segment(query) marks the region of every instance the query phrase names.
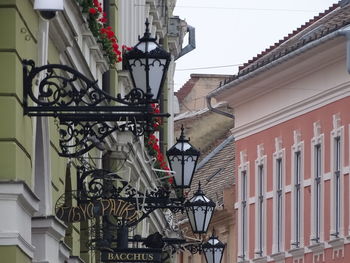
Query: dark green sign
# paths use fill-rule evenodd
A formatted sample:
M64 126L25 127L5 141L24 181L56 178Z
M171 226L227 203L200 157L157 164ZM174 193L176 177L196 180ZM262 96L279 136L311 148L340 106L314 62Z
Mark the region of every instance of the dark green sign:
M142 263L146 262L153 263L161 263L161 259L162 251L160 250L145 249L131 248L127 248L129 249L117 250L119 251L110 252L102 251L101 254L101 260L104 262L127 262Z

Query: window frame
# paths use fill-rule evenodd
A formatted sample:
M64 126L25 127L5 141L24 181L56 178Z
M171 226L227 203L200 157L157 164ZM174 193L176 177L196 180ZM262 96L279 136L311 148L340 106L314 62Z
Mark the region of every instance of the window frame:
M344 218L343 220L344 212L344 202L343 198L344 190L344 177L343 173L344 155L344 130L343 126L332 129L331 135L331 173L331 211L335 216L331 216L331 229L330 233L331 239L335 239L343 236L344 230Z
M238 167L239 180L238 207L238 217L239 229L238 238L240 241L238 247L238 262L244 262L248 259L249 255L249 229L247 226L247 222L249 222L249 162L246 162ZM243 185L244 181L242 181L242 174L245 178L245 184ZM243 191L242 187L245 186L245 191Z
M311 145L311 208L311 240L314 244L318 244L324 241L323 233L323 229L324 221L323 216L324 210L322 205L324 202L324 185L323 178L325 161L324 154L324 134L320 134L312 138ZM318 193L316 197L316 192Z
M280 253L285 251L285 230L284 232L285 224L284 220L285 216L285 204L284 206L285 198L285 149L278 149L273 155L273 222L276 227L273 237L273 253Z
M267 172L267 155L259 157L255 162L255 172L256 192L255 211L256 215L255 222L255 254L257 258L262 257L266 254L266 194Z
M292 178L291 184L292 188L292 233L292 239L291 244L292 248L298 248L303 247L304 243L303 237L304 229L303 224L304 216L303 218L304 200L304 142L298 142L293 145L291 154L292 158L291 172Z

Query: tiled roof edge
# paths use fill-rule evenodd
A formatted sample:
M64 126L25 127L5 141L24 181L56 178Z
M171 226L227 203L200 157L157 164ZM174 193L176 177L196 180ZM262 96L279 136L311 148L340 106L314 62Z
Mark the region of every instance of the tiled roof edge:
M201 168L211 159L227 145L234 140L234 135L231 135L226 139L218 146L205 157L197 166L196 170L200 169Z

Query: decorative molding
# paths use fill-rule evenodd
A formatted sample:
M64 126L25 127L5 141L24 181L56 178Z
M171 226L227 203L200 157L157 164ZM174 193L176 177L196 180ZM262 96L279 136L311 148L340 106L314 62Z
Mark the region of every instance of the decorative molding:
M54 216L49 216L45 217L32 217L32 237L34 246L36 247L34 257L34 262L65 262L69 258L70 250L66 245L61 242L61 239L65 236L65 232L66 226L62 223Z
M56 240L60 242L61 238L65 236L65 231L67 227L67 226L62 223L54 216L48 216L46 217L33 217L32 220L32 230L33 234L45 234L50 236Z
M309 248L314 254L316 253L323 252L325 247L325 244L322 242L318 242L320 243L311 244L313 245L308 246L308 250Z
M270 256L276 263L281 262L283 262L286 257L286 253L283 251L281 252L275 253L270 255Z
M333 249L339 248L344 246L344 238L334 238L336 239L329 240L328 243L332 248L333 246Z
M299 116L305 114L334 102L343 98L349 96L350 88L350 82L346 82L333 88L326 91L320 94L317 94L304 100L289 106L256 120L231 129L231 133L235 135L236 142L237 141L267 129Z
M294 248L289 250L288 253L292 255L293 258L296 258L303 257L303 256L305 252L305 251L304 247L297 247L299 248Z
M263 257L259 257L252 260L252 262L257 263L267 263L268 261L267 262L267 257L265 256Z
M2 222L0 228L0 245L5 245L9 246L12 245L17 246L29 257L33 259L35 248L32 244L31 235L31 218L39 208L39 199L25 183L21 181L2 181L0 184L0 202L7 213L0 214L0 222Z
M0 236L0 246L18 246L28 257L32 259L34 257L35 247L23 238L23 237L20 233L12 232L7 232L1 231Z

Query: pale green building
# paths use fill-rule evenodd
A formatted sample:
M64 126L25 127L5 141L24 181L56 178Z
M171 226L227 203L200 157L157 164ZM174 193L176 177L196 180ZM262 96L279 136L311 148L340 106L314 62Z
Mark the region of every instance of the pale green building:
M135 137L129 132L116 132L104 139L102 149L95 148L77 158L61 157L59 122L54 117L31 117L24 115L22 59L32 59L37 66L49 64L61 64L70 66L92 80L97 80L99 86L113 95L118 93L125 94L131 87L130 78L119 62L112 69L101 44L97 42L88 24L89 9L83 8L84 4L90 4L94 2L89 0L64 0L64 11L59 11L53 19L44 20L34 8L34 0L0 0L0 76L1 80L0 89L0 230L0 263L53 262L100 262L99 254L88 246L90 221L65 224L55 216L55 206L58 199L66 192L76 190L78 167L90 165L98 169L103 168L115 172L124 179L130 181L139 189L153 188L158 182L144 145L143 137ZM152 36L157 35L163 46L171 52L173 62L181 52L182 40L187 29L187 23L172 15L176 0L106 0L101 2L101 19L106 11L108 22L119 40L119 51L122 45L131 46L136 45L138 35L143 35L145 18L149 18ZM166 215L158 211L138 225L132 232L145 236L153 232L172 228ZM162 100L164 111L172 113L172 107L174 62L170 66ZM163 151L171 145L173 140L172 117L163 123L161 141ZM33 86L40 82L41 75ZM76 201L70 199L71 205Z

